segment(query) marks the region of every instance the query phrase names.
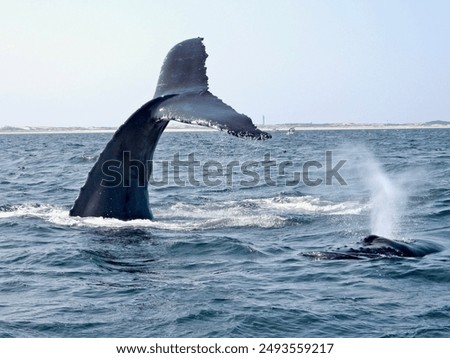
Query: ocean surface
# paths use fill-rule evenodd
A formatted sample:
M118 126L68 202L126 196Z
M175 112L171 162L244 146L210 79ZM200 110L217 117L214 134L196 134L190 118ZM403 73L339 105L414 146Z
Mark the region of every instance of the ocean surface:
M155 221L138 220L127 222L111 219L69 217L69 211L90 169L113 134L13 134L0 136L0 337L450 337L450 131L446 129L413 129L407 130L303 131L288 135L284 132L274 132L271 140L261 142L235 138L219 132L165 132L155 153L154 175L148 192ZM420 258L380 257L357 260L321 260L320 252L356 247L370 233L408 242L427 240L443 246L443 251Z

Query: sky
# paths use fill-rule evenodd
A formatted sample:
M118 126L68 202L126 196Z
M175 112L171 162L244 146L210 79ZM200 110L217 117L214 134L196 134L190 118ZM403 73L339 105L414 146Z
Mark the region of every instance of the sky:
M103 0L58 0L50 1L0 0L0 126L114 127L120 125L138 108L153 97L160 69L166 54L177 43L193 37L203 37L208 56L207 63L210 91L239 112L247 114L258 125L265 115L266 124L289 123L412 123L440 120L450 121L450 1L444 0L231 0Z

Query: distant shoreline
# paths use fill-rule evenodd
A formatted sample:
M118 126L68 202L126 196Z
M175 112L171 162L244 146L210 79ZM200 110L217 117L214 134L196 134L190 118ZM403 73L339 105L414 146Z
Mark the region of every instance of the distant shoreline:
M76 128L56 127L52 128L40 127L34 127L27 129L6 129L0 128L0 135L5 134L84 134L107 133L115 133L118 128ZM216 131L215 129L206 127L197 127L191 126L194 128L168 128L164 131L169 132L195 132L212 131Z
M388 130L411 129L450 129L450 122L445 122L441 123L395 124L358 124L354 123L348 124L305 124L301 123L265 125L258 125L257 127L262 130L272 132L318 131L333 130ZM73 134L106 133L113 133L118 129L111 127L96 127L92 128L72 127L1 127L0 134ZM194 132L217 131L213 128L190 125L181 125L177 123L175 126L170 126L165 130L168 132Z
M394 124L390 125L378 124L341 124L333 125L335 124L319 125L303 125L305 124L297 125L283 125L259 126L258 128L269 131L288 131L292 130L299 131L324 130L387 130L410 129L450 129L450 123L448 124Z

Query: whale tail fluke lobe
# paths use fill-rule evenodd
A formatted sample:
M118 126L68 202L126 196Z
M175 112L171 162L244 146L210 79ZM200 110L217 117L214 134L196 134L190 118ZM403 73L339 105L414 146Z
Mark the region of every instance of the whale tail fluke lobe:
M201 38L194 38L180 43L171 49L165 59L162 67L155 93L155 98L160 96L177 94L176 96L164 102L158 109L158 116L164 119L210 127L227 132L238 137L249 137L255 139L270 139L271 135L256 128L248 116L241 114L208 91L208 80L205 63L207 55Z
M169 52L164 60L160 73L154 96L154 98L166 95L188 93L201 93L208 90L208 78L206 74L206 68L205 64L207 56L203 42L203 38L194 38L182 42L174 46Z
M199 94L187 93L175 96L162 103L158 110L158 115L164 119L214 128L238 137L247 137L259 140L270 139L271 135L258 129L246 115L240 114L208 91Z

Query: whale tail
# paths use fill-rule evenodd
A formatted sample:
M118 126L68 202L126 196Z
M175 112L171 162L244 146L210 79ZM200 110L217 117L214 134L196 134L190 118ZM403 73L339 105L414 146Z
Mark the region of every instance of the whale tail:
M115 218L125 220L153 218L149 205L148 194L148 183L152 170L153 154L161 134L171 120L217 128L239 137L250 137L256 139L269 139L271 135L261 131L255 127L249 117L238 113L209 92L205 63L207 56L201 37L179 43L169 52L162 67L154 98L139 109L118 129L99 157L98 161L91 170L83 187L70 212L71 216L91 216Z

